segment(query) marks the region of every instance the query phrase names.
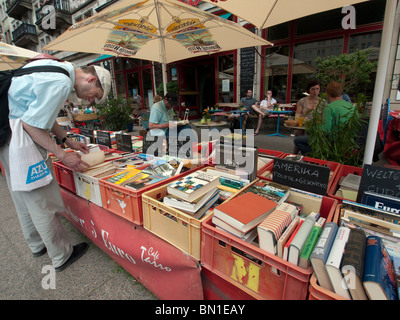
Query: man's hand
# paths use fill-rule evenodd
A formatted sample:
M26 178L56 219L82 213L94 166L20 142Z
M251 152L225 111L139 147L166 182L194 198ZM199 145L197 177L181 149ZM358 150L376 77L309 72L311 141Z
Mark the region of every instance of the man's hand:
M75 152L64 152L63 156L60 159L64 165L65 165L70 168L75 172L84 172L91 166L82 160L81 161L81 156L79 153Z
M86 154L89 153L89 149L87 145L83 143L76 141L72 139L67 139L66 144L69 148L80 151Z

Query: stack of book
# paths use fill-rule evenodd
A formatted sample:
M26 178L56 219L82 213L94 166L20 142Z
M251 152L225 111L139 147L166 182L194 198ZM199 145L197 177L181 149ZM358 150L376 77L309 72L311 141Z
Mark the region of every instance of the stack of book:
M329 290L346 299L361 300L397 300L399 296L399 291L400 246L399 241L400 228L398 224L399 216L361 204L343 200L341 212L341 221L339 226L333 222L327 223L310 257L310 261L319 284L323 288Z
M238 195L234 198L219 205L214 208L214 213L211 221L216 225L216 227L228 232L248 242L252 242L257 236L257 225L261 223L271 212L273 212L278 205L277 203L264 197L251 192L247 192Z
M257 177L258 155L258 147L248 147L239 143L225 141L220 143L216 147L216 163L215 168L226 173L232 174L251 181L255 180Z
M189 214L195 218L200 219L216 202L219 197L219 191L218 187L219 183L219 176L208 173L204 171L197 171L188 175L168 184L167 189L168 194L161 200L166 204Z
M347 176L343 177L342 178L339 182L338 188L335 194L338 197L353 201L356 201L359 187L360 186L361 176L353 174L348 174Z

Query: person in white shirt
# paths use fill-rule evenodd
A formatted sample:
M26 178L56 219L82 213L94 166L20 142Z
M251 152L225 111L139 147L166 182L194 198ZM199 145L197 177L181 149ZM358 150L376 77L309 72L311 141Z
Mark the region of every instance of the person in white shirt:
M258 135L262 122L262 120L268 113L268 111L273 110L273 106L278 102L273 98L272 97L272 90L267 90L265 94L265 98L259 103L257 103L251 107L259 115L258 118L258 122L257 127L254 133L254 135Z

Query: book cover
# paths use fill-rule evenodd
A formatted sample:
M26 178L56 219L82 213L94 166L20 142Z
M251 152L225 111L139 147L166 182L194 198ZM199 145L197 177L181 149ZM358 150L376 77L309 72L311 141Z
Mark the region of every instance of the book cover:
M326 263L326 268L328 275L333 287L335 293L347 299L351 299L347 286L346 282L344 281L343 276L340 269L343 256L346 244L348 240L350 229L346 227L339 227L339 228Z
M147 176L147 174L142 173L141 170L129 168L127 169L122 171L106 179L106 181L119 185L129 180L134 180L142 178L144 175Z
M320 210L322 202L322 196L316 195L317 194L312 194L305 192L300 191L302 190L294 189L292 188L289 195L287 200L293 202L297 203L302 205L302 212L308 214L311 212L320 212Z
M284 231L281 236L278 240L277 245L277 255L278 257L283 258L283 255L284 247L291 236L298 225L300 221L300 217L296 216L295 217L289 225Z
M395 197L386 195L378 194L373 192L365 191L362 199L362 203L364 204L372 207L379 210L387 211L387 212L399 215L399 221L400 219L400 198Z
M270 181L263 180L259 180L249 187L243 192L251 192L259 195L276 202L276 203L281 204L289 197L290 187L286 186Z
M299 266L304 269L308 269L310 267L310 263L309 259L312 252L318 240L322 230L321 226L317 224L315 224L312 229L309 235L301 252L300 258L299 261Z
M321 233L320 237L313 250L310 256L310 262L313 268L315 274L317 278L319 285L323 288L333 292L334 290L328 275L326 269L325 265L329 255L332 246L335 239L338 228L337 224L334 222L327 222Z
M167 178L168 177L162 176L151 175L147 176L146 174L146 176L134 181L129 182L123 185L126 187L131 188L135 190L138 190L163 180Z
M305 244L306 240L312 229L315 223L315 218L312 216L308 216L304 221L301 227L292 241L289 247L288 260L290 262L296 265L298 265L301 252Z
M168 195L163 198L163 203L172 207L187 211L193 213L197 211L198 210L219 192L218 188L213 188L208 192L204 195L200 197L192 202L185 201L180 198L173 195Z
M197 171L193 173L179 179L167 185L167 189L168 193L176 196L182 199L190 202L193 201L219 185L219 177L215 175L209 174L203 171Z
M392 261L380 238L376 236L369 236L367 239L365 255L365 262L363 282L366 293L371 300L397 300L396 281Z
M214 208L214 215L233 227L245 233L246 233L264 220L277 206L275 202L255 194L251 193L244 193L226 202L221 204Z
M257 227L259 247L264 250L277 256L277 242L284 230L291 222L293 217L290 212L278 209L276 209L260 223Z
M348 240L346 245L342 263L341 268L342 272L351 296L353 300L368 300L362 282L364 271L364 265L366 242L366 236L364 231L360 229L351 229Z

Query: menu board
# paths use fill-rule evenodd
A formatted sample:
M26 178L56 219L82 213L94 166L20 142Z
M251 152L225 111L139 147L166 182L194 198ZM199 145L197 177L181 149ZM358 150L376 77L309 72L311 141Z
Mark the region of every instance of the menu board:
M96 134L97 143L102 145L107 146L110 148L111 148L111 140L110 133L106 131L102 131L98 130L97 129Z
M133 152L132 143L132 139L131 135L127 134L116 134L116 142L117 150L122 151L129 152L129 153Z
M89 137L90 141L90 143L94 143L94 130L86 128L80 128L80 134L84 136Z
M254 78L254 70L255 54L255 50L252 46L248 48L240 49L241 56L240 61L241 61L240 68L241 66L240 73L240 98L245 97L248 89L253 90Z
M360 184L357 197L357 202L361 203L365 191L373 192L378 194L396 197L400 197L400 170L389 168L381 167L365 164L363 168Z
M273 172L273 176L272 180L277 183L317 194L324 195L327 193L328 186L330 175L330 168L324 166L303 162L275 158L274 161Z

